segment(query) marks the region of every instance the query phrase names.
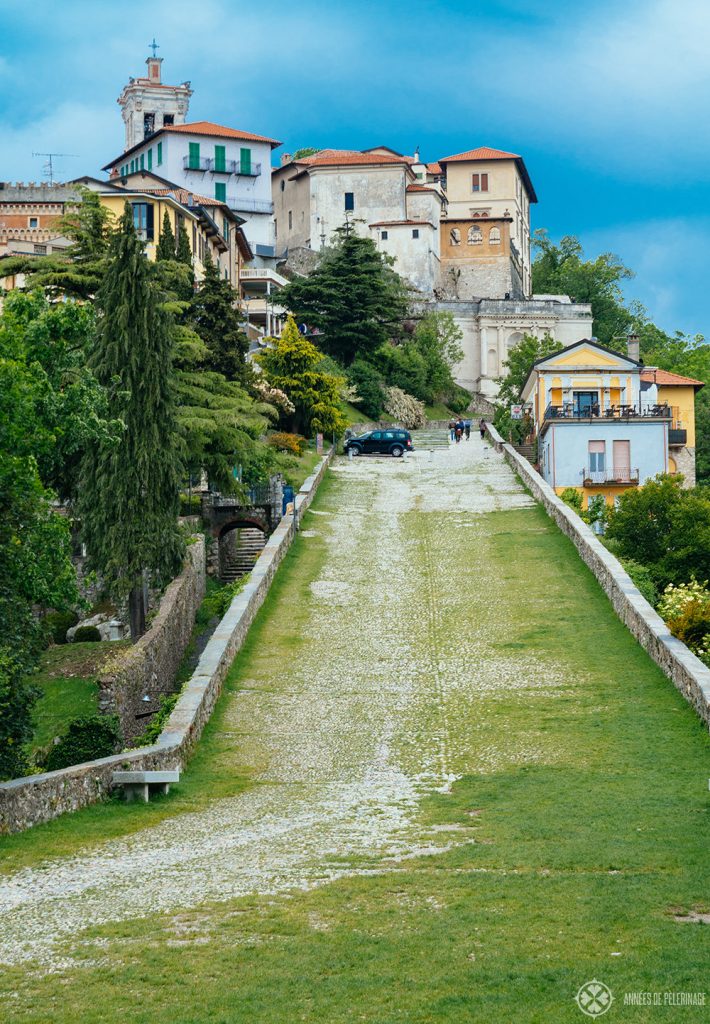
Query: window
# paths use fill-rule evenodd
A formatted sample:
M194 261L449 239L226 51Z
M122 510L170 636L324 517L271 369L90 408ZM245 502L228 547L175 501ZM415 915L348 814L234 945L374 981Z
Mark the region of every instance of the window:
M460 245L461 240L461 236L459 228L452 228L450 232L450 241L451 245L456 246Z
M200 143L190 142L189 145L189 156L188 165L189 169L200 169Z
M387 240L388 238L388 231L386 230L382 230L381 233L381 239L383 240Z
M280 188L282 192L285 190L285 180L282 180L280 184Z
M34 244L33 249L34 253L38 255L43 255L47 254L48 249L47 245L43 244Z
M224 145L215 145L214 168L215 172L219 172L223 173L226 172L226 151Z
M155 130L155 112L146 112L144 115L144 138L149 137Z
M354 211L355 207L354 196L354 192L345 192L344 197L344 207L345 211Z
M223 236L228 242L229 238L229 224L227 219L223 217Z
M499 227L491 227L489 234L489 243L492 245L499 245L501 241L501 235Z
M163 126L172 126L174 123L174 114L165 114L163 118Z
M476 173L472 175L472 192L488 192L488 173Z
M288 224L289 230L291 230L293 226L293 224L292 211L288 211Z
M143 170L145 169L145 154L141 154L140 157L140 169Z
M226 183L222 182L215 182L215 198L221 202L226 202Z
M159 167L162 163L162 148L163 146L162 142L157 142L157 151L156 155L157 159L157 164Z
M131 174L134 173L135 167L135 160L133 159L132 158L130 166L130 170Z
M39 226L39 218L37 217L29 217L29 228L38 228Z
M133 219L134 227L139 237L144 241L153 241L154 237L154 212L152 204L136 202L132 204L133 212Z
M600 473L605 471L605 441L588 441L589 469L590 473Z
M147 153L147 164L148 170L152 170L153 160L153 151L151 147Z
M419 237L419 229L413 229L412 232L412 238L414 239L418 239Z
M472 225L469 229L467 237L467 244L472 245L481 244L483 238L480 226L476 225Z
M278 223L277 218L274 218L274 232L275 238L278 234Z
M240 148L240 174L252 175L252 169L251 150L248 148Z

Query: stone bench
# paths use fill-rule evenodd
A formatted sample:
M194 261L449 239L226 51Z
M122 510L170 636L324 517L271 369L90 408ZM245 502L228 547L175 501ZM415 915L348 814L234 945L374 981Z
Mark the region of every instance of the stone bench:
M138 799L148 803L151 788L165 794L169 793L169 784L173 782L179 782L180 774L179 770L147 770L143 771L115 771L112 775L112 785L123 787L127 802Z

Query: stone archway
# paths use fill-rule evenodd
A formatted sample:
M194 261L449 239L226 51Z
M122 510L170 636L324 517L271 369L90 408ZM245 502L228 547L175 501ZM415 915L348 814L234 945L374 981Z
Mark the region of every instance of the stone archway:
M218 534L219 577L222 582L230 583L251 571L259 555L266 544L267 536L263 519L257 516L253 517L248 516L229 522L222 527Z

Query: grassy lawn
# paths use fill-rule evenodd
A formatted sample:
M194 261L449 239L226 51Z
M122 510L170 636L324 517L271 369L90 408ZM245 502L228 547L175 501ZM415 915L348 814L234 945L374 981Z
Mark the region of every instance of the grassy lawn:
M75 718L95 712L97 705L97 690L95 678L105 660L119 648L127 645L123 642L101 642L57 645L50 648L43 654L39 672L32 677L32 682L42 691L33 711L35 730L30 749L31 754L47 746L55 736L61 735Z
M193 908L89 928L59 947L70 960L49 973L12 966L0 979L0 994L16 1022L168 1024L344 1024L357 1021L372 1024L564 1024L585 1019L573 1001L579 987L595 977L609 985L616 1000L605 1021L702 1020L706 1009L623 1006L625 991L707 991L710 927L679 920L691 910L710 912L709 737L694 713L627 632L572 546L538 507L484 514L459 527L421 509L402 516L400 540L427 597L406 619L412 644L428 644L450 685L458 656L471 687L424 692L410 728L388 735L400 763L409 768L424 760L432 737L441 738L457 778L449 791L430 791L418 804L416 826L432 855L352 860L353 874L306 891L209 901ZM256 787L244 758L257 742L248 718L235 730L234 706L247 691L289 698L298 684L290 667L308 659L307 645L324 645L310 656L336 668L335 629L310 620L311 584L331 565L326 512L336 513L345 482L330 477L303 523L312 535L298 538L227 680L220 702L189 769L169 797L146 806L109 804L61 819L23 835L0 839L2 870L38 864L43 857L78 853L99 842ZM302 744L319 723L310 718L292 740ZM382 687L373 657L371 704ZM347 691L334 689L321 700L347 700ZM359 653L364 661L377 646L368 640Z
M443 403L440 402L435 404L425 406L425 412L428 420L448 420L453 416L457 416Z

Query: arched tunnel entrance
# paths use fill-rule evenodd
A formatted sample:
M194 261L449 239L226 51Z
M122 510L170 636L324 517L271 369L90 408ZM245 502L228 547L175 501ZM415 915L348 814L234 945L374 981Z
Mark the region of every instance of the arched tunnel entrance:
M227 523L219 533L219 578L226 583L230 583L251 571L266 542L267 536L263 526L256 520L243 519Z

